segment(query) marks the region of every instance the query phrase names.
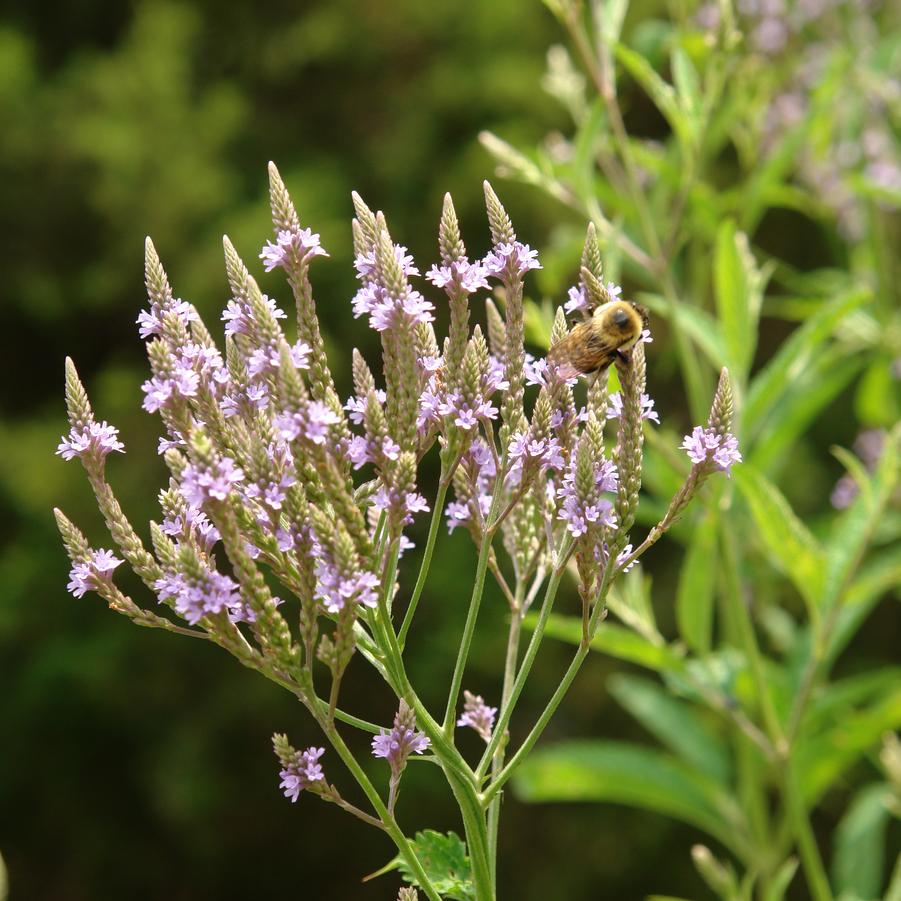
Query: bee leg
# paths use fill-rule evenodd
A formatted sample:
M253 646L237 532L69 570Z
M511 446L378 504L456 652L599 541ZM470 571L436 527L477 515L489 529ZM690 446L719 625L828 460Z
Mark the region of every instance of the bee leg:
M628 363L631 359L631 355L630 351L617 350L614 352L614 356L624 363Z

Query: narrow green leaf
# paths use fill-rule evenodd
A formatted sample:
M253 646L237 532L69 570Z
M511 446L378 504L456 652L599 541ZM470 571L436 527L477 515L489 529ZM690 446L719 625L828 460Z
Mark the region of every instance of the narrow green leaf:
M828 728L813 735L803 732L796 751L797 770L801 777L801 790L808 808L814 806L825 792L862 756L878 746L884 733L894 731L901 727L901 685L865 709L846 713Z
M619 40L623 24L629 5L629 0L594 0L592 7L602 37L607 43L612 45Z
M714 282L718 316L728 356L728 364L734 381L744 386L756 345L757 322L762 294L762 278L749 248L746 235L737 231L735 223L729 220L722 222L717 234L714 257Z
M677 45L673 50L671 56L671 67L679 104L685 117L687 129L691 136L692 150L697 147L702 114L702 104L700 80L692 62L690 58L683 48Z
M842 600L842 594L849 586L848 582L868 545L898 482L899 448L901 441L901 423L886 437L882 455L870 483L870 490L861 492L839 519L826 549L826 571L821 606L825 609Z
M514 779L517 795L526 802L567 801L595 801L621 803L667 815L700 828L734 851L741 843L743 817L734 800L714 782L667 754L629 743L598 741L577 741L561 743L535 752L521 767Z
M654 671L681 670L683 658L666 644L657 645L628 628L605 622L600 625L596 634L591 643L591 649L625 661L637 664ZM574 645L580 644L582 633L581 618L556 615L550 615L545 634ZM524 628L533 629L538 616L534 614L529 614L524 621Z
M792 334L750 384L743 413L743 424L748 434L753 434L776 401L787 392L799 376L809 368L813 356L819 351L820 347L835 331L844 318L872 297L872 292L865 287L848 292L823 305L798 328Z
M649 97L667 121L683 145L690 147L692 143L691 127L687 117L680 108L675 89L658 74L644 56L621 43L617 42L614 46L615 55L629 73Z
M610 694L652 734L663 744L686 762L727 788L731 775L730 754L718 734L698 714L694 706L674 698L657 683L646 678L622 674L616 674L609 677L607 684Z
M899 856L893 870L888 889L885 896L884 901L901 901L901 854Z
M712 641L713 606L716 576L717 543L716 539L717 517L715 510L709 510L695 528L679 574L675 605L676 619L680 634L692 650L700 654L709 653Z
M824 351L813 360L807 370L799 374L789 389L773 403L768 416L753 444L750 459L762 472L769 472L807 431L810 425L820 414L852 381L864 365L864 358L859 354L850 354L842 348L833 348Z
M830 666L847 645L874 607L887 592L894 591L896 596L901 597L901 545L897 545L878 554L874 554L871 559L865 562L855 577L845 597L826 650L826 662Z
M784 901L785 894L798 868L798 858L790 857L779 868L773 878L768 889L765 894L763 901Z
M857 793L837 828L835 834L835 848L832 871L834 887L837 893L850 892L868 901L874 901L882 897L883 873L885 858L885 843L887 826L891 816L888 804L891 797L891 790L885 783L867 785Z
M692 341L704 354L715 369L720 370L727 362L727 352L718 323L708 312L686 303L676 307L676 315L679 325ZM637 296L638 300L649 308L652 313L668 319L670 314L670 306L662 296L641 292Z
M774 564L787 575L812 611L822 595L825 554L816 539L794 512L778 488L751 464L744 464L736 468L733 475L754 519L757 534L764 543Z
M639 563L630 572L618 578L608 595L607 604L611 612L626 625L655 645L663 644L664 640L657 627L651 600L651 578L644 574Z

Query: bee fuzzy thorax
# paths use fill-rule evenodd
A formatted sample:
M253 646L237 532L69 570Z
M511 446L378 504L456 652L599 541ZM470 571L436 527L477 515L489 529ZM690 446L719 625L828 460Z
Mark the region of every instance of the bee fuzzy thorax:
M555 366L560 376L566 378L605 370L616 358L617 354L634 346L647 324L647 312L643 307L628 301L614 300L597 307L589 319L573 327L568 334L554 345L548 353L548 362Z

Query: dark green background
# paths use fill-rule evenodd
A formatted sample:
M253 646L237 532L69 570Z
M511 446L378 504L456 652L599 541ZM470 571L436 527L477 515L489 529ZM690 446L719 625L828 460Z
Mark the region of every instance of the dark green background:
M165 471L155 452L158 421L139 410L145 362L134 322L143 300L142 237L152 235L177 294L194 303L212 328L227 298L219 236L227 231L252 269L269 229L265 164L276 160L305 223L320 232L332 259L315 264L315 291L341 393L349 393L350 347L359 345L375 360L373 334L352 318L351 189L359 190L373 207L386 209L395 239L409 245L423 270L436 258L436 228L443 191L453 192L472 254L488 249L480 182L494 170L475 137L484 127L529 144L565 121L539 87L547 47L562 36L538 0L473 0L438 5L414 0L182 4L72 1L8 11L0 24L0 281L3 313L0 447L0 850L8 865L13 899L395 898L398 882L392 875L361 888L360 877L380 867L394 852L382 835L308 796L294 806L281 798L268 736L285 730L298 747L319 741L300 705L211 646L130 626L91 595L77 602L64 591L68 567L49 512L57 504L100 546L109 546L80 468L52 456L65 425L62 390L63 357L73 355L100 417L119 426L129 454L109 461L109 476L132 520L145 532ZM661 818L621 808L576 805L526 808L508 797L501 834L499 876L503 898L636 899L649 892L703 896L688 855L699 834ZM410 671L428 703L441 704L475 563L468 538L459 532L440 545L411 645ZM616 665L593 657L545 738L641 735L604 693L604 674ZM451 799L430 767L410 767L399 808L404 826L459 829ZM502 600L490 593L466 685L491 700L498 696L504 637ZM522 239L542 248L556 225L583 226L536 192L497 182ZM359 660L346 681L346 707L383 723L391 721L392 700ZM568 661L569 649L550 643L539 659L521 716L534 715ZM651 387L672 423L679 423L678 388L657 386L651 358ZM659 585L671 584L678 554L664 549L652 566ZM821 440L851 442L853 429L840 410ZM821 507L837 465L805 493L807 505ZM330 779L354 795L333 753L322 760ZM262 287L285 304L289 294L276 275L261 276ZM562 298L564 285L548 271L533 286ZM149 604L146 594L122 571L121 585ZM878 628L860 640L883 653ZM649 355L672 358L664 335Z

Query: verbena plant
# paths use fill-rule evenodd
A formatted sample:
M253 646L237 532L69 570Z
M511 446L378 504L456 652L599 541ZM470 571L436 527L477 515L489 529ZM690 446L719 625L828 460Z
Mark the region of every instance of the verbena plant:
M571 49L552 48L545 85L571 115L572 130L525 152L488 133L482 137L504 175L528 183L595 222L609 269L637 286L636 296L667 322L690 405L697 415L715 372L728 365L736 399L735 431L746 457L734 478L672 532L686 550L677 582L659 594L674 605L678 635L663 635L655 621L648 582L637 574L614 589L607 602L622 625L605 625L593 639L593 649L644 668L661 680L622 673L610 679L610 692L664 747L657 748L613 742L564 743L537 753L514 783L525 800L612 800L664 813L705 831L733 859L723 863L705 846L695 847L696 868L720 899L783 898L801 861L805 883L797 897L857 899L901 898L901 868L892 857L891 822L901 811L901 757L893 733L901 724L901 669L896 665L865 668L836 677L835 665L880 601L901 585L898 467L901 360L901 275L897 261L901 196L901 50L897 5L803 2L673 3L669 20L631 17L628 0L587 3L546 0L567 33ZM827 473L821 448L805 446L805 433L851 389L862 433L853 453L832 449L847 471L831 496L834 507L802 521L779 486L809 505ZM776 209L791 212L829 266L805 272L792 265L792 246L775 253L753 245L765 215ZM649 434L640 522L684 476L665 427ZM788 340L753 371L761 314L801 323ZM629 135L624 120L643 93L665 123L665 141ZM579 618L553 616L545 631L565 641L580 641ZM835 831L827 845L817 841L811 822L817 809L826 806ZM536 303L525 310L537 340L547 337L548 312ZM832 851L829 876L821 845Z
M620 390L608 395L608 371L584 389L524 351L523 286L526 272L539 266L536 252L520 242L497 196L485 185L492 249L482 261L468 261L451 200L446 198L439 229L440 262L426 276L449 303L449 335L439 343L433 328L433 304L409 284L419 274L405 248L393 242L382 213L374 214L357 195L353 230L360 287L352 306L381 335L382 357L378 380L360 353L353 354L354 395L344 404L337 395L320 334L309 275L312 260L325 254L317 235L302 226L275 166L269 168L275 239L260 254L267 269L283 268L296 303L298 335L288 338L279 321L287 317L259 288L227 238L224 252L232 296L225 311L224 357L191 304L175 298L151 241L146 245L146 282L150 304L138 319L153 374L143 385L145 410L160 413L166 432L159 447L172 476L160 496L162 522L150 524L152 552L133 529L105 477L106 456L124 450L115 427L96 420L71 360L66 363L66 394L71 430L58 449L63 458L80 458L118 551L160 601L156 611L125 595L112 580L120 559L113 550L96 549L59 510L56 519L73 564L69 589L77 596L93 590L132 622L214 642L300 699L369 805L364 810L343 798L324 746L295 751L285 735L274 735L283 791L295 801L303 790L340 807L392 838L403 875L430 898L495 898L495 858L502 789L535 745L587 656L618 578L680 517L705 480L741 459L731 429L733 398L727 371L722 371L705 424L684 438L688 470L658 524L634 549L629 540L639 503L645 418L657 418L645 389L645 334L615 361ZM470 602L443 711L427 710L405 670L404 651L445 515L450 528L466 528L478 549ZM571 570L581 599L580 632L572 662L523 740L508 747L510 723L549 623L560 583ZM446 779L458 803L466 840L429 831L407 835L395 815L407 759L426 752ZM494 706L462 689L485 583L490 573L509 603L509 633L501 696ZM340 687L348 665L363 657L398 698L394 725L382 727L342 708ZM589 226L572 303L587 311L618 296L620 288L605 280L594 228ZM404 530L416 514L431 510L431 523L417 576L403 578ZM375 785L362 764L356 731L371 735L371 753L385 761L383 786ZM440 458L440 477L429 502L419 490L417 471L430 450ZM480 760L466 760L454 743L457 728L473 728L486 743ZM486 330L470 323L470 298L494 284L500 306L487 299ZM523 619L535 605L539 611L524 652L520 647ZM567 333L563 308L554 319L553 340Z

